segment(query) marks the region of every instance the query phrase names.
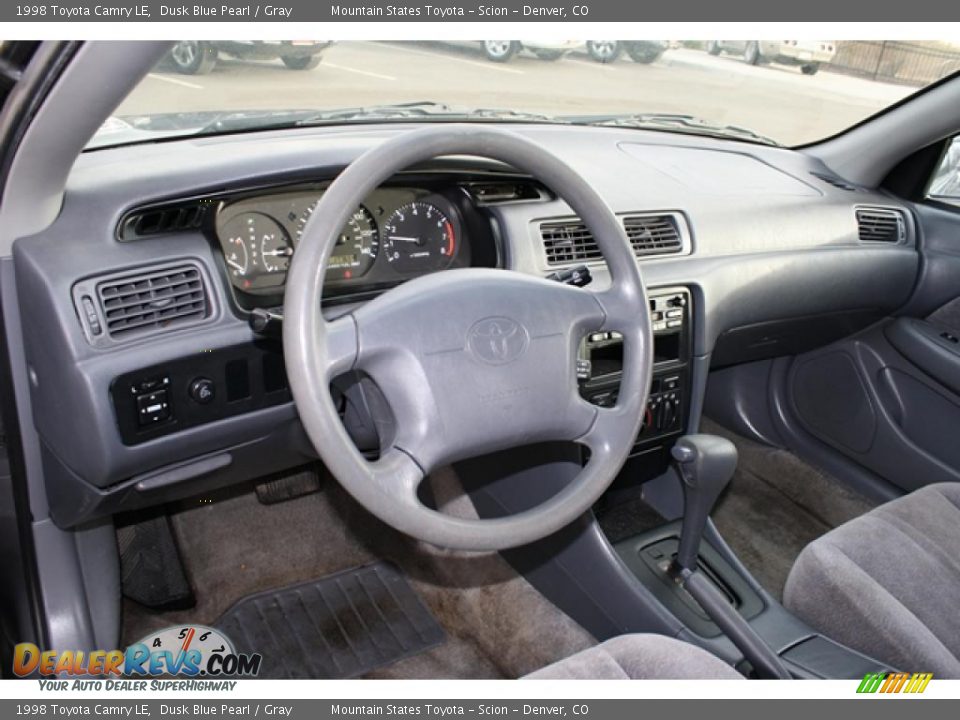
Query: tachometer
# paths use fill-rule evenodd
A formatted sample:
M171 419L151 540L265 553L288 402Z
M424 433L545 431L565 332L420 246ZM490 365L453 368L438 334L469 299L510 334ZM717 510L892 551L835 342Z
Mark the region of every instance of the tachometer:
M373 265L379 251L380 239L376 221L368 209L361 204L350 217L338 237L327 266L326 280L348 280L358 278L367 273ZM297 228L298 239L302 236L303 228L317 205L315 201L298 217Z
M453 222L434 204L422 201L416 201L402 206L390 216L383 228L385 254L387 259L397 271L402 273L435 271L446 268L452 261L457 249L457 242Z

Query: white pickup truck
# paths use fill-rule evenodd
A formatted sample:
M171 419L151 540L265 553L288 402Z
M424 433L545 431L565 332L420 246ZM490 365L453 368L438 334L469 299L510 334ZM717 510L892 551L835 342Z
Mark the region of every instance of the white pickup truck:
M773 62L790 65L799 65L804 74L812 75L819 71L821 65L831 62L836 53L836 46L833 41L811 40L752 41L716 40L706 43L706 51L712 55L719 55L723 53L740 54L746 62L753 65Z

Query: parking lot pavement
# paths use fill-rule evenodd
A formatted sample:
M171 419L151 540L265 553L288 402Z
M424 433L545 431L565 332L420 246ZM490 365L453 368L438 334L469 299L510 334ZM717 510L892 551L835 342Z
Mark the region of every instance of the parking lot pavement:
M222 58L210 74L197 76L179 75L162 62L123 103L116 115L205 110L339 108L429 100L472 107L504 108L558 115L577 115L660 112L692 114L712 122L745 126L790 146L829 136L913 92L914 88L891 85L825 72L805 77L798 69L775 66L753 67L733 57L713 57L697 50L670 49L656 62L647 66L624 58L613 64L599 65L579 50L551 63L523 52L504 65L486 60L478 44L342 42L328 47L318 68L307 71L291 71L279 62L256 62Z

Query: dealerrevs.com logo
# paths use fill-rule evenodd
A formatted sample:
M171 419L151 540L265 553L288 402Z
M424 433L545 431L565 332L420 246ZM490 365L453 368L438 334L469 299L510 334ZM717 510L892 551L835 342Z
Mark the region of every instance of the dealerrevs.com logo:
M237 653L230 639L222 632L214 628L198 625L169 627L147 636L123 650L101 650L85 652L81 650L43 651L29 642L15 646L13 669L15 676L67 677L174 677L187 678L254 677L259 673L263 655Z

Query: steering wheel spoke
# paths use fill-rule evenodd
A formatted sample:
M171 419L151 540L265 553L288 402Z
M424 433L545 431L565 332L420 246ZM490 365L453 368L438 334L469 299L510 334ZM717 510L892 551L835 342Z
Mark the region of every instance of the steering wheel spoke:
M322 337L316 341L324 344L325 365L323 372L326 379L330 380L353 369L357 359L359 347L359 338L355 319L352 314L347 314L330 321L323 321Z
M631 448L636 439L637 431L631 422L633 409L621 404L611 408L597 408L593 423L587 432L574 440L590 450L590 464L601 464L614 457L617 451L628 443Z
M389 497L401 506L408 507L420 506L420 502L417 495L419 486L426 474L416 461L408 454L396 448L389 448L380 459L368 464L370 472L371 484L378 493Z
M642 328L649 311L639 306L647 301L641 293L636 293L630 288L625 288L615 283L610 287L601 291L591 291L590 293L602 310L604 317L604 324L600 330L617 331L625 335L632 334L636 335L637 328Z

